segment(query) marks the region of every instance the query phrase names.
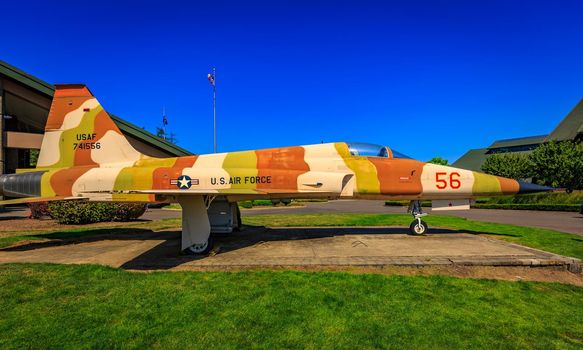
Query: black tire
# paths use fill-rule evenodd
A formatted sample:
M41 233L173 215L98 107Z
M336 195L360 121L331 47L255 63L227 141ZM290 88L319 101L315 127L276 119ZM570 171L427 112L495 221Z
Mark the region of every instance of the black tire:
M241 217L241 213L238 205L235 205L236 211L236 220L237 220L236 224L234 228L234 231L241 231L242 226Z
M409 228L412 235L422 235L428 232L428 227L426 223L422 220L418 220L416 219L410 224ZM420 225L419 224L420 221Z
M186 248L183 252L183 254L187 255L200 256L205 256L209 254L212 249L214 245L214 240L212 236L212 235L208 237L207 244L201 251L201 249L197 249L193 246Z

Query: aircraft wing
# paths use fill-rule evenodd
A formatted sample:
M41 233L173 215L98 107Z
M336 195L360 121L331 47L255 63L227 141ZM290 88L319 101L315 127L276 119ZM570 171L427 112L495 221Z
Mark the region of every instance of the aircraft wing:
M9 205L23 204L27 203L46 202L52 201L69 200L87 200L87 197L76 197L68 196L70 197L59 196L54 197L31 197L19 198L7 200L0 201L0 206Z
M186 190L174 189L153 189L151 190L146 190L130 191L130 193L172 195L284 195L282 194L291 195L296 194L300 195L305 194L321 194L322 196L329 195L338 195L339 193L330 192L328 191L308 190L271 189L193 189Z

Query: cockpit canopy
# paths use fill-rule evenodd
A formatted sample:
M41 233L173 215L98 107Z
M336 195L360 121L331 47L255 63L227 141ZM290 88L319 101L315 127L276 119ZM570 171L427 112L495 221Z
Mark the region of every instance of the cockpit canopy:
M385 146L366 143L348 143L349 150L351 155L356 156L374 157L387 158L401 158L412 159L412 158L397 151L391 149Z

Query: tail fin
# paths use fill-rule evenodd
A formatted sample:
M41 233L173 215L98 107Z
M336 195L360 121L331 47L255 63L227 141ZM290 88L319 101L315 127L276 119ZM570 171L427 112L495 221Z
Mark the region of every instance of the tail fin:
M76 166L96 166L125 163L132 164L144 156L133 148L114 122L85 85L57 85L48 117L43 140L37 164L37 168L62 168Z

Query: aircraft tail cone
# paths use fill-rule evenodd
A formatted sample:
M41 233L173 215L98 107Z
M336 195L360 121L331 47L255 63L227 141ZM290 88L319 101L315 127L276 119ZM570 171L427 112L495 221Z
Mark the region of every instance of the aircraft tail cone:
M542 192L546 192L554 190L555 189L551 187L534 184L520 181L518 181L519 185L519 189L518 193L520 194L529 193Z

